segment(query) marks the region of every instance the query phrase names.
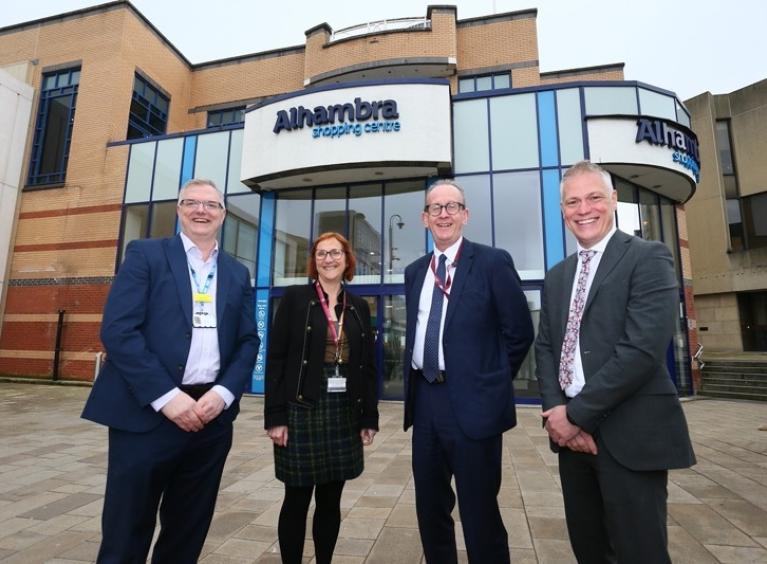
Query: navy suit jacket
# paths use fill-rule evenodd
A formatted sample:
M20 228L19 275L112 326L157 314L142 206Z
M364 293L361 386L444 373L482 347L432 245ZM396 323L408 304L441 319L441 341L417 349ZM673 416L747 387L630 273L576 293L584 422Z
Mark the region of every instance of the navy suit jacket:
M104 310L101 334L107 357L84 408L82 417L117 429L134 432L144 432L153 429L163 421L165 415L155 412L150 403L181 384L190 348L192 331L192 290L186 256L181 238L177 236L165 239L133 241L127 246L125 258L114 281ZM224 421L233 421L239 410L239 400L250 380L259 345L254 319L253 295L248 270L225 252L219 251L217 261L217 289L216 296L217 328L220 352L220 371L215 383L225 386L235 397L235 402L218 417Z
M576 252L551 269L546 275L536 350L537 374L544 410L566 403L568 416L580 427L599 438L613 457L624 466L639 471L689 467L696 462L677 391L666 368L666 352L673 336L679 301L679 294L672 256L663 243L643 240L616 230L606 247L593 280L582 315L579 337L585 384L580 393L570 400L566 397L558 381L560 360L578 259Z
M533 327L526 299L511 257L506 251L471 242L465 238L451 287L442 338L446 376L446 383L452 407L460 428L470 438L481 439L501 434L516 424L513 382L533 340ZM410 375L420 296L432 253L409 264L405 272L407 323L404 368L406 398L404 429L408 429L413 420L413 385Z

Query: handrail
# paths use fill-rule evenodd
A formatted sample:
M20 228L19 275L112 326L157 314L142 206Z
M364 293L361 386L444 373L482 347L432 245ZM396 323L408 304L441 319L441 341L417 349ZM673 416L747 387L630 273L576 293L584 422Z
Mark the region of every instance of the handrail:
M330 38L331 42L352 37L396 30L426 30L431 29L431 21L426 18L397 18L399 19L383 20L355 25L335 31Z
M706 363L701 360L701 356L704 348L702 344L698 343L696 351L693 356L693 360L697 361L698 367L701 371L704 367Z

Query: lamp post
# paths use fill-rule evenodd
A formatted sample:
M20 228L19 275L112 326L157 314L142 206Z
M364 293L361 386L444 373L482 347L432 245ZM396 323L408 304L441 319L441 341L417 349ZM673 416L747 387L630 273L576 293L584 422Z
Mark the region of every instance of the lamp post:
M389 239L388 243L389 245L389 264L388 273L391 275L393 272L393 262L400 259L394 257L394 252L395 248L393 242L393 230L394 220L397 219L396 224L398 229L402 229L405 224L402 218L399 214L394 214L390 216L389 221L388 231Z

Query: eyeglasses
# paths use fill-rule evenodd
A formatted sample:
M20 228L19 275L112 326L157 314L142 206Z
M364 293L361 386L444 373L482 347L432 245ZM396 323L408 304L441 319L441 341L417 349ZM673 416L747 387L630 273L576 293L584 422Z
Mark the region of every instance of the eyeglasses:
M314 253L317 260L323 260L328 256L334 260L338 259L345 254L343 250L339 249L333 249L329 250L318 250Z
M599 193L597 194L592 194L586 197L585 200L590 206L597 206L603 203L607 200L608 196L604 194ZM567 198L563 203L564 207L571 209L575 209L579 208L583 200L576 198Z
M183 199L179 201L179 206L189 210L196 209L200 206L203 206L205 210L210 211L217 211L223 209L223 205L217 201L204 201L193 199Z
M445 209L449 215L454 215L465 208L464 204L457 202L449 202L446 204L429 204L424 207L424 212L428 213L431 217L437 217L441 215L443 209Z

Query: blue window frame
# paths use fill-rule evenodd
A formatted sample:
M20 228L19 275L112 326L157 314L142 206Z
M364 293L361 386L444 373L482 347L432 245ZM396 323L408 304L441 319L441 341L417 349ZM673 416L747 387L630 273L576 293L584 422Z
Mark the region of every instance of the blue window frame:
M144 78L137 74L134 78L134 86L130 110L127 139L141 138L165 134L167 127L169 104L169 98Z
M222 126L240 124L244 122L244 114L245 106L238 106L238 107L209 111L207 115L207 128Z
M37 186L64 183L72 134L80 74L80 68L76 67L43 74L40 92L40 102L31 156L28 185Z
M503 73L489 74L464 77L459 78L459 93L475 92L511 88L511 80L509 71Z

